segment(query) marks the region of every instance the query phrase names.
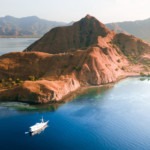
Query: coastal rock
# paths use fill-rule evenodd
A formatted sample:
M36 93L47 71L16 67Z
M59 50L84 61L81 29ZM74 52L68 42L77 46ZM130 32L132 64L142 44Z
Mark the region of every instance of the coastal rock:
M80 86L79 82L76 80L71 78L71 79L60 80L54 81L43 80L33 81L25 81L21 86L11 89L5 90L0 92L0 100L3 101L17 101L33 103L46 103L50 101L53 102L61 100L62 98L71 92L72 92L78 89Z
M120 77L124 75L124 71L122 69L123 66L127 66L128 65L128 61L122 56L117 53L118 52L113 49L107 49L107 54L104 53L102 48L97 47L93 47L88 50L88 54L83 64L82 69L79 75L79 80L83 82L84 84L87 83L91 85L99 85L114 82ZM117 61L120 60L120 62Z

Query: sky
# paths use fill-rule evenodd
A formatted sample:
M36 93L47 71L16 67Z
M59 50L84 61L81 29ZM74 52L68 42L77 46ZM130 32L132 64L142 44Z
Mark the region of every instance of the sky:
M150 0L0 0L0 17L5 17L3 16L10 15L19 18L29 16L37 16L40 18L49 20L54 21L70 22L79 20L88 14L94 16L102 22L105 23L115 22L128 21L140 20L150 18Z

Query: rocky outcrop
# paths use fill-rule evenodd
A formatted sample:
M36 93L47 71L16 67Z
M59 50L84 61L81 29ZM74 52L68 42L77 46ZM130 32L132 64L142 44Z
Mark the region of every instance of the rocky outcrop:
M121 34L116 34L107 29L105 26L93 17L87 15L86 17L75 23L71 27L56 28L52 30L39 40L32 45L24 52L11 53L0 56L0 77L2 80L0 84L2 87L0 91L0 100L21 101L26 102L43 103L60 101L71 92L72 92L83 86L97 85L101 85L114 82L123 77L130 75L138 75L142 72L146 71L150 71L150 66L145 67L150 58L150 46L141 40L129 35ZM44 52L37 52L42 51ZM42 53L47 52L49 53Z
M69 78L64 80L50 81L46 80L30 81L26 81L20 86L7 90L1 91L0 98L1 101L17 101L33 103L43 103L52 102L56 102L58 101L71 92L72 92L78 89L80 86L79 82L77 80L70 78L69 80Z
M82 69L79 75L79 79L85 84L87 83L91 85L99 85L114 82L121 76L125 73L124 72L121 68L128 65L128 62L123 56L119 55L117 51L113 49L106 48L104 49L97 47L91 47L93 48L89 48L87 57L86 58L82 66Z

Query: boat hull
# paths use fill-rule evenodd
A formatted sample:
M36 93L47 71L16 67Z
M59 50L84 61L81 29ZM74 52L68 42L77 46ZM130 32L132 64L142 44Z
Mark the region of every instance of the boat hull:
M42 128L36 131L32 132L30 132L30 135L33 136L37 134L39 134L45 130L48 126L47 124L46 126L45 126Z
M37 125L33 125L35 126L30 127L30 131L31 133L34 132L38 131L45 127L46 125L47 127L48 122L49 121L41 123L40 123Z

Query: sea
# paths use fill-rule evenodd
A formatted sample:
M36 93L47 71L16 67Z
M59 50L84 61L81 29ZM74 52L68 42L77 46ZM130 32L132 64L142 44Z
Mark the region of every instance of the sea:
M129 77L118 82L111 86L95 87L85 90L77 95L75 95L68 101L63 103L57 104L35 105L31 105L23 103L9 102L0 102L0 150L76 150L150 150L150 84L150 78L146 77ZM15 50L19 51L24 49L37 39L5 39L0 46L1 54ZM29 133L29 127L40 121L43 116L45 121L49 120L48 126L40 131L32 134Z
M31 44L37 40L39 39L37 38L0 38L0 55L11 52L19 52L24 50Z

